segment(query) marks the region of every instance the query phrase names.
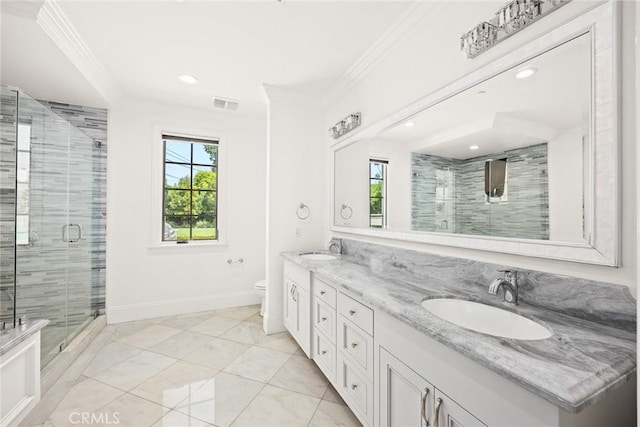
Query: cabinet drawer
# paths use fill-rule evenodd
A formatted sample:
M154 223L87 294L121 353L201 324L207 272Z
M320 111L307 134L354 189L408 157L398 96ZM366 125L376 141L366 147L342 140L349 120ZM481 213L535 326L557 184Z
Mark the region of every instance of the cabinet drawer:
M373 417L374 413L373 404L373 384L364 377L351 363L348 359L341 356L339 358L339 389L340 393L350 408L365 426L373 424Z
M373 364L373 338L347 320L340 316L338 323L338 350L352 358L357 367L365 373L369 380L373 380L373 375L374 371Z
M314 295L323 301L327 304L335 309L336 307L336 295L337 293L335 288L329 285L318 279L314 279L313 285L314 289Z
M303 268L289 261L285 260L284 265L284 277L288 278L301 288L310 293L310 271Z
M329 339L333 343L335 343L336 333L336 311L328 305L314 297L314 314L313 325Z
M368 307L349 297L342 293L338 293L338 312L345 317L364 330L368 334L373 336L373 310Z
M336 383L336 346L326 338L327 337L316 329L313 329L313 349L314 347L312 358L325 375L330 382L335 385Z

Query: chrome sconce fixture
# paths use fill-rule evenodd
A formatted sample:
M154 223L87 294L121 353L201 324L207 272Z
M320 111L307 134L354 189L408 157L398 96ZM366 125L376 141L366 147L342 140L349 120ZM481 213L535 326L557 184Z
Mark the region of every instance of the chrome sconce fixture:
M461 50L464 51L469 59L474 58L494 45L516 33L537 20L571 1L572 0L512 0L496 12L495 16L491 20L482 22L466 33L461 36L460 43Z
M334 140L342 136L348 132L360 126L361 122L361 113L357 112L349 115L345 118L337 123L333 127L329 129L329 134Z

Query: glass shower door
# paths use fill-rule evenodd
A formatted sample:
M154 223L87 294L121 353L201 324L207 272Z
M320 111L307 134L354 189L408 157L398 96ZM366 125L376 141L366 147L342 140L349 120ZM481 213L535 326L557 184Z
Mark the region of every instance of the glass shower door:
M86 194L79 189L91 175L81 176L86 167L80 163L85 148L79 148L82 140L90 149L93 143L90 139L37 101L20 92L18 103L18 120L16 248L16 317L41 318L49 319L50 323L42 332L41 343L42 367L60 352L68 342L70 334L90 317L91 255L84 239L88 234L86 229L91 223L84 223L85 208L82 198L90 196L90 191Z

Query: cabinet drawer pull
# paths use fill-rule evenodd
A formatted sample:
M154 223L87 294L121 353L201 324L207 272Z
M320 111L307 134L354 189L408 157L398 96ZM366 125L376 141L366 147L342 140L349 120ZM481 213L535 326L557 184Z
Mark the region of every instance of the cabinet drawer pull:
M322 350L321 353L323 355L324 355L328 352L326 350Z
M356 390L358 386L357 384L351 384L351 388L352 390Z
M322 317L321 320L323 322L327 320L327 317Z
M438 398L436 404L435 408L434 423L434 427L439 427L439 414L440 408L443 402L441 398Z
M424 393L422 399L422 401L421 416L424 422L425 427L429 427L430 425L427 414L426 415L427 410L426 406L427 404L427 398L429 394L429 388L425 386Z
M326 292L323 290L321 290L320 293L320 295L325 295Z
M355 310L351 309L350 311L349 309L349 313L352 317L356 312Z
M354 342L352 344L351 342L351 347L354 348L356 348L358 345L358 343Z

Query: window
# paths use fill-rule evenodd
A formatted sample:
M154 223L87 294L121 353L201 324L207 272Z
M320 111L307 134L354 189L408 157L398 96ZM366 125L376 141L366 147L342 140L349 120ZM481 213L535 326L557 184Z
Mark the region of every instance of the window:
M370 159L369 164L369 188L370 210L370 228L382 228L386 227L386 187L387 161Z
M31 143L31 123L19 121L18 126L17 155L16 188L16 245L28 245L30 242L30 165Z
M218 223L218 157L219 141L214 139L209 140L179 136L163 135L164 151L163 208L163 225L162 229L163 241L174 241L181 242L211 240L219 240Z

